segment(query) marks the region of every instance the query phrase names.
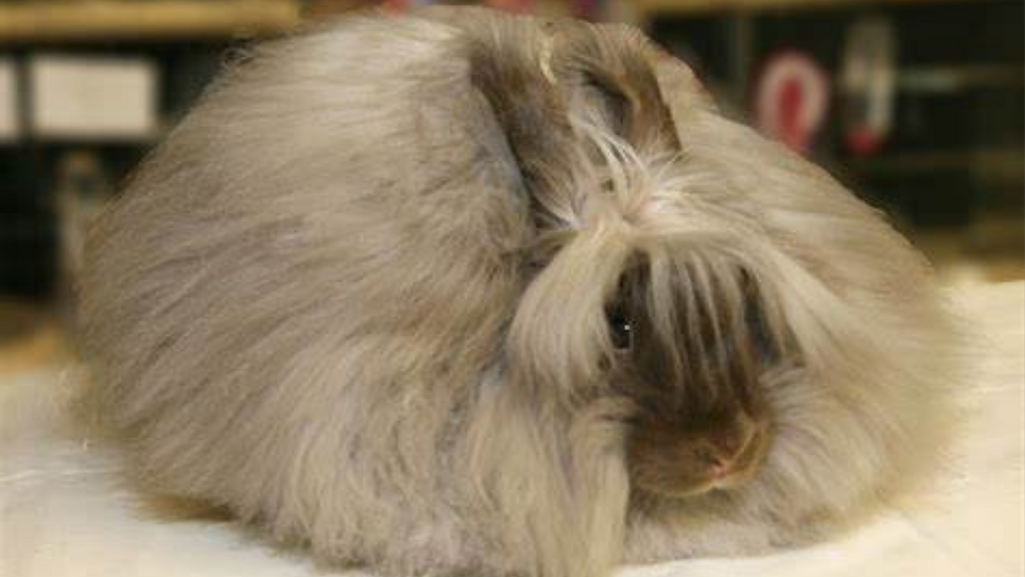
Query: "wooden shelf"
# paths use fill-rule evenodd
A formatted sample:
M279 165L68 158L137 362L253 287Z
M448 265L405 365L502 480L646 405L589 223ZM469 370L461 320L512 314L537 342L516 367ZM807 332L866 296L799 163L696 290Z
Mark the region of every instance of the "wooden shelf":
M86 0L27 1L0 4L0 42L49 41L73 41L119 39L163 39L179 37L218 37L249 36L279 33L293 29L300 21L300 7L297 0Z
M765 11L779 9L821 9L848 6L894 4L930 4L963 2L974 2L980 0L635 0L634 8L641 17L647 19L660 16L693 16L716 13Z
M898 71L897 79L897 88L902 91L920 93L943 94L978 88L1022 86L1025 82L1025 75L1020 64L984 64L980 65L952 65L906 68Z
M998 148L994 149L967 150L961 151L902 153L849 161L850 168L859 174L865 176L878 176L915 173L926 173L953 170L966 170L989 180L1019 182L1025 179L1025 150L1018 148Z

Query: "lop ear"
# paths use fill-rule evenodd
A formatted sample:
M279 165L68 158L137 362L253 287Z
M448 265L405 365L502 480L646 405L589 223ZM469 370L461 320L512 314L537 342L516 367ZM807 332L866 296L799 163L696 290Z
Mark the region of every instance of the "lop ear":
M515 18L490 16L478 21L479 26L465 30L468 34L467 46L471 86L484 98L513 155L537 216L543 219L552 218L566 222L573 218L571 202L574 164L575 138L568 116L565 101L547 64L552 41L546 32L535 20L523 17Z
M559 35L556 61L557 75L571 83L579 95L599 108L610 127L635 149L644 152L677 152L680 148L675 123L656 76L655 62L658 49L637 29L624 25L605 24L599 25L577 22L566 25Z

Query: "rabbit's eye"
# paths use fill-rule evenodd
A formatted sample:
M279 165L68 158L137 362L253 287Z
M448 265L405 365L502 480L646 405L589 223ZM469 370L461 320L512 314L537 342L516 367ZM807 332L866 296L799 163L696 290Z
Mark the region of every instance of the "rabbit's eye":
M607 312L607 315L610 333L610 337L613 345L616 349L625 350L631 348L633 339L631 320L621 306L612 306Z

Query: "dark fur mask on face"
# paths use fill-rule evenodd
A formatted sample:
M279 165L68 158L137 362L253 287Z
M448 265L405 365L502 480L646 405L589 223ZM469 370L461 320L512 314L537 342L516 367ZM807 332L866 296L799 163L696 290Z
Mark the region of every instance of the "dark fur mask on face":
M618 352L612 364L612 386L630 400L634 410L628 442L628 463L634 489L666 497L685 497L715 489L732 489L755 475L771 441L771 415L758 377L779 358L781 347L769 333L758 292L749 274L742 270L730 271L725 280L707 284L710 294L702 294L697 281L705 273L700 262L675 269L675 283L685 288L682 296L661 319L652 314L660 306L651 299L650 274L635 266L628 273L609 312L610 331Z

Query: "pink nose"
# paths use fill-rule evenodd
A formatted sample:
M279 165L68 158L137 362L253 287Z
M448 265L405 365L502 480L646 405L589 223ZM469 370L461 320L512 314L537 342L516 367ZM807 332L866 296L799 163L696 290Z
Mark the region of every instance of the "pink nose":
M711 466L711 470L713 477L717 478L721 478L725 476L729 473L730 469L729 463L721 459L716 459L714 463Z

